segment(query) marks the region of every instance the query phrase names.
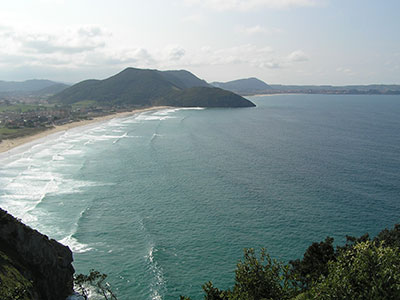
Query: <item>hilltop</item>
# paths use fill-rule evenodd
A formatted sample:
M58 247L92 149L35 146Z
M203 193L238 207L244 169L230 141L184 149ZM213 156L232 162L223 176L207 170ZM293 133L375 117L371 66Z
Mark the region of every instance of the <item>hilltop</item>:
M272 88L266 83L256 78L252 77L253 78L240 79L232 81L226 82L212 82L211 84L216 87L217 87L237 93L241 95L247 95L256 94L269 93Z
M60 83L49 80L35 79L31 79L33 80L28 80L20 82L16 81L0 81L0 92L28 92L39 91L43 89L48 88L55 85L60 85Z
M51 101L68 105L83 101L94 101L101 105L120 105L143 106L163 105L172 106L178 106L225 107L248 107L255 106L252 102L232 92L213 87L186 70L172 71L162 71L146 69L128 68L121 72L104 80L86 80L76 84L64 90L50 98Z

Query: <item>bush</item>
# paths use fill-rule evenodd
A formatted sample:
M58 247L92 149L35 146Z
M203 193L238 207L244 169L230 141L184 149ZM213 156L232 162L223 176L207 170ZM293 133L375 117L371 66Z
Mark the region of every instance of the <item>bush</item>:
M363 299L367 300L386 299L400 299L400 253L398 248L384 247L382 243L378 244L375 242L368 241L357 244L351 249L341 252L336 261L329 262L329 272L328 276L321 276L320 280L314 284L309 293L307 298L324 300L337 299Z

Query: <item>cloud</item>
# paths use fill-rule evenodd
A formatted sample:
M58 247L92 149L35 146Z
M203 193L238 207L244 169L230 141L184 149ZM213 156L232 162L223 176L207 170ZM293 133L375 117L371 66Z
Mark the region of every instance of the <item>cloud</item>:
M345 74L351 76L355 75L355 74L352 69L351 69L347 67L338 67L336 70L337 72Z
M245 44L232 47L215 49L209 46L205 46L191 51L184 51L189 54L181 57L179 61L167 60L162 60L158 63L163 67L167 67L171 68L184 66L190 68L194 66L212 66L235 65L245 65L260 68L266 68L275 69L284 67L285 62L285 58L279 56L270 46L259 47L252 44Z
M180 63L184 63L189 66L193 66L228 65L242 65L262 69L279 69L288 68L297 63L307 61L309 60L308 56L301 50L293 51L288 55L276 50L269 46L264 46L260 47L253 44L246 44L227 48L214 49L208 46L202 47L194 52L190 52Z
M262 47L258 47L254 45L250 44L246 44L238 46L213 50L210 49L208 54L203 59L208 60L210 64L247 64L257 66L270 62L274 52L272 48L268 46Z
M104 51L97 51L93 53L88 53L82 56L77 62L79 66L104 67L110 66L117 67L121 67L134 65L138 67L153 67L157 62L152 55L147 49L138 47L139 48L130 48L113 51L106 50Z
M21 41L24 48L31 51L38 53L46 53L44 54L53 53L57 53L72 54L85 52L92 51L100 47L104 47L104 42L81 41L67 40L58 39L53 36L30 36L25 39Z
M183 0L186 5L195 6L200 6L214 10L221 11L248 11L262 8L273 9L284 9L292 7L315 6L321 3L323 0Z
M166 50L168 54L168 59L175 61L177 61L181 59L185 54L186 51L181 47L179 46L170 46L166 48Z
M276 61L267 61L269 62L262 63L258 66L262 68L276 69L283 68L283 65L280 63Z
M21 33L15 37L26 50L38 53L60 53L71 54L92 51L98 48L101 48L105 46L104 38L106 35L100 27L96 26L84 26L74 29L67 30L59 34L39 33L27 34Z
M208 46L192 48L187 48L180 45L166 45L165 47L149 48L137 46L122 47L118 44L111 43L112 34L104 27L93 25L84 25L66 29L61 32L43 32L38 30L18 29L0 25L0 66L4 74L7 69L11 75L14 69L21 73L24 68L28 68L33 75L45 70L50 74L62 74L61 70L66 70L78 78L82 79L83 75L90 76L96 72L102 70L103 74L109 74L129 66L144 68L169 69L192 69L199 66L208 68L214 66L251 67L261 69L278 69L290 67L294 63L307 60L307 55L301 50L294 51L289 54L280 52L267 45L261 46L250 44L244 44L231 47L219 48ZM247 28L247 34L261 34L267 31L265 27L257 26ZM47 73L40 77L47 77Z
M110 35L107 31L98 26L92 25L87 25L66 29L64 31L55 33L49 32L30 31L20 30L6 26L0 24L0 43L2 46L0 50L1 60L3 65L8 63L10 66L16 63L19 65L25 64L34 65L72 65L78 61L82 60L86 53L93 53L101 50L105 48L107 39ZM12 57L9 53L13 53Z
M299 62L308 61L309 59L307 55L301 50L298 50L294 51L287 56L287 60L290 62Z
M194 15L189 15L182 18L181 21L185 23L195 23L200 24L204 22L205 18L202 14L192 14Z
M258 25L254 25L256 26L246 27L239 27L238 30L240 32L249 35L268 34L282 33L283 31L282 29L278 28L268 28Z
M82 25L84 26L80 26L76 31L80 34L79 35L83 37L87 37L91 38L96 37L108 36L112 34L110 33L99 26L93 25Z

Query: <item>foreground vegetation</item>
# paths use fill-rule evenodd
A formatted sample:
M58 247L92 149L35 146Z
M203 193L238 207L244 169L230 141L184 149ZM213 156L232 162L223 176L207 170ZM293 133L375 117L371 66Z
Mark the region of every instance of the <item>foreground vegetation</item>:
M244 249L244 259L238 263L235 273L235 282L233 288L226 290L219 289L209 282L203 286L206 300L285 300L324 299L328 300L339 299L400 299L400 223L390 230L386 229L372 239L366 234L358 238L347 236L347 241L345 245L334 248L333 243L333 238L328 238L319 243L313 243L306 251L303 258L284 264L271 258L267 252L263 249L258 257L253 249ZM189 300L190 298L181 296L181 300Z
M346 245L333 247L334 238L327 237L324 241L312 244L306 251L302 259L298 259L285 264L274 259L263 248L258 256L254 249L244 249L244 257L237 265L235 272L235 283L231 289L224 290L215 287L211 281L203 285L204 295L204 300L304 300L308 299L335 300L343 299L350 300L383 300L400 299L400 224L396 224L392 230L385 229L372 239L366 234L358 238L347 236ZM106 275L93 271L88 275L76 275L75 286L88 300L87 286L91 286L106 299L117 299L105 281ZM190 297L181 296L179 300L190 300Z

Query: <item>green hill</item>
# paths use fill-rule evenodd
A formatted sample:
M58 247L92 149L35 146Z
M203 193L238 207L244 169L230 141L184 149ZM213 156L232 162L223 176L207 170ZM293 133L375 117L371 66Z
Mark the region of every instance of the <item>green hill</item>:
M202 107L244 107L255 106L253 103L234 93L219 88L197 87L193 87L188 89L183 90L170 97L169 102L171 106Z
M69 87L70 86L62 83L57 83L39 90L34 92L34 94L40 96L53 95L60 92Z
M158 105L181 106L231 107L246 107L255 106L253 103L242 97L230 92L210 87L205 81L198 78L188 71L163 71L144 69L128 68L113 76L103 80L86 80L72 86L53 96L50 100L66 104L71 104L82 101L89 100L95 101L104 105L136 105L147 106Z
M54 85L59 84L59 83L53 81L47 80L42 80L32 79L34 80L29 80L21 82L9 81L0 81L0 92L26 92L39 91L39 90L47 88Z
M211 83L213 86L228 90L238 94L243 95L260 94L271 90L273 88L264 82L258 79L253 77L253 78L240 79L232 81L226 82L215 82Z

